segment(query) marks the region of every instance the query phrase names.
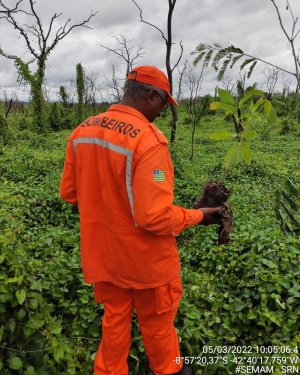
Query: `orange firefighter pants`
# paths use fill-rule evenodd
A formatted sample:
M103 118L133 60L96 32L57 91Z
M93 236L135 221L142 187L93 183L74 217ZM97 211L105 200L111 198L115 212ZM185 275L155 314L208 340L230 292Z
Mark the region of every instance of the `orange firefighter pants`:
M96 302L101 302L104 306L104 314L102 322L102 339L96 355L94 367L94 373L98 375L128 375L128 370L127 360L131 344L131 323L133 311L135 308L145 349L152 371L157 375L174 374L181 370L182 364L176 360L180 355L177 334L173 323L178 309L178 305L182 295L182 288L180 278L179 277L167 284L156 288L138 290L121 288L111 283L105 282L95 284L95 296Z

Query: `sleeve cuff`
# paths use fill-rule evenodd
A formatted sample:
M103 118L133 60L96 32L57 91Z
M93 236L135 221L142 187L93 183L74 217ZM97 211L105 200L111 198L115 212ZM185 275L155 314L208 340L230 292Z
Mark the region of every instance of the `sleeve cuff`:
M203 219L203 212L199 209L187 209L188 220L187 221L187 227L189 227L200 223Z
M178 236L182 231L190 227L200 223L203 219L203 212L199 209L188 209L181 207L179 208L184 211L184 220L172 231L172 235L174 236Z

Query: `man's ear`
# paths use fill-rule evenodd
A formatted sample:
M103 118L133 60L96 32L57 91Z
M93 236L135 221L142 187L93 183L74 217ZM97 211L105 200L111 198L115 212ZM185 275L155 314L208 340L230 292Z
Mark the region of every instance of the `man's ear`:
M156 98L155 91L153 90L149 90L148 95L149 100L149 104L153 104L154 101L155 103Z

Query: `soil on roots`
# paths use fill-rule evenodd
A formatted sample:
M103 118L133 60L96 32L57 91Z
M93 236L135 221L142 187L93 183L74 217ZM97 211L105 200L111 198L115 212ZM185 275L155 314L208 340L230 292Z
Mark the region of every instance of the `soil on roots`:
M194 204L194 208L209 207L214 207L223 206L224 210L219 214L218 237L218 244L228 244L230 241L230 234L232 230L233 214L230 205L227 201L231 193L226 187L218 182L214 181L210 181L205 184L202 190L201 194L199 198Z

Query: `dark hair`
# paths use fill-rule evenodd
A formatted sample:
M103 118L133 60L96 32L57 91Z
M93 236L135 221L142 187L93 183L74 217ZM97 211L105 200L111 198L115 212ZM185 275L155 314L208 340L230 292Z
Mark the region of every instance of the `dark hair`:
M160 93L161 95L165 95L165 91L161 89L151 85L141 82L133 80L128 80L125 82L124 89L124 95L128 95L132 97L133 98L138 98L144 96L144 94L148 91L152 89Z

